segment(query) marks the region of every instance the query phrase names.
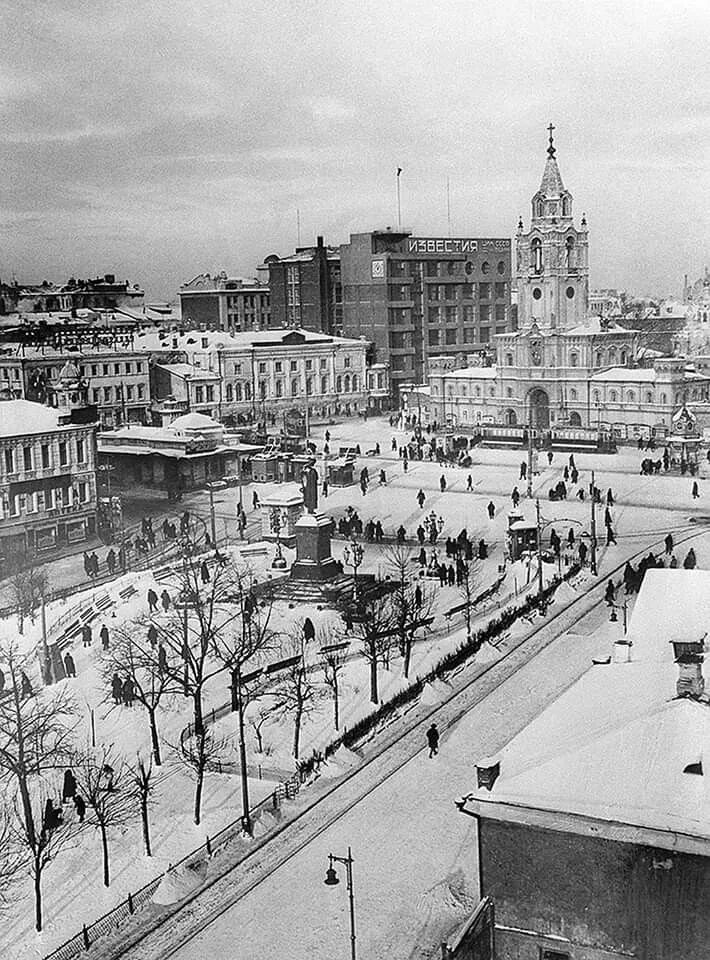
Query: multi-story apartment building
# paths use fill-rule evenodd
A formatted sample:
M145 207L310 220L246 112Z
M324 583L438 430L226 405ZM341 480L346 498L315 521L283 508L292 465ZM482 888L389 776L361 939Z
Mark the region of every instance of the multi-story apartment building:
M94 531L97 497L95 470L95 424L72 422L71 410L53 408L23 399L5 401L0 404L0 553L3 557L37 555L56 546L83 540Z
M183 324L188 328L198 328L235 333L245 331L266 329L272 327L269 286L255 279L229 277L224 271L214 277L207 273L198 275L181 286L179 294Z
M0 399L24 399L50 405L56 405L56 392L62 368L69 362L76 366L87 389L87 401L97 407L99 420L103 427L112 427L127 423L144 423L149 421L150 396L149 363L144 352L137 350L85 346L79 350L55 349L49 346L40 348L6 344L0 355Z
M374 361L390 363L393 392L396 396L402 383L425 383L428 357L434 355L454 356L460 359L471 353L492 351L494 336L512 330L511 297L511 244L509 239L413 238L409 232L387 230L351 235L349 243L340 246L343 295L343 331L346 336L366 338L374 343Z
M319 235L315 246L297 248L294 254L281 258L273 254L265 258L262 270L268 270L273 326L298 328L337 335L342 333L342 296L340 255L339 248L324 245L323 237Z

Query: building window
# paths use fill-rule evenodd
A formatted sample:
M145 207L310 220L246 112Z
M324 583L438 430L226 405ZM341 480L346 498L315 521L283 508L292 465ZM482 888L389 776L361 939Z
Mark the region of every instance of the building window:
M542 297L542 292L541 288L537 287L535 287L532 292L532 293L534 299L539 301Z
M97 387L92 390L92 395L93 403L97 405L100 401L100 391Z
M323 370L327 369L327 358L321 358L320 361L320 369Z
M351 365L351 357L349 356L345 356L344 359L344 367L348 369Z
M200 403L204 402L204 390L202 385L197 385L195 388L195 402Z
M570 400L575 401L578 399L578 395L576 389L572 388L571 390L570 388Z
M4 455L5 469L7 474L11 474L14 473L14 459L13 450L5 448Z
M267 385L266 381L259 381L259 395L260 399L265 400L267 396Z
M109 376L110 374L110 365L108 364L103 364L102 366L103 376Z
M132 401L134 398L134 389L133 385L129 384L126 387L127 400Z
M484 261L481 265L481 271L483 275L487 275L489 273L490 269L490 265L488 261Z
M575 259L574 250L575 242L573 236L568 236L565 245L565 265L569 268L573 268L575 264ZM569 290L574 288L568 288L568 295L570 297ZM572 294L573 297L574 292Z
M119 363L115 363L114 366L114 375L119 376L120 376L121 372L121 368Z
M665 392L662 392L660 396L660 403L664 405L667 403L667 396Z
M507 353L506 356L506 365L508 366L512 366L513 364L513 354L511 353Z
M306 380L306 395L313 395L313 380L309 376Z
M595 355L595 366L600 367L602 364L602 356L601 351L597 351Z
M476 386L475 389L475 396L478 398L482 397L481 396L481 390L480 386Z
M632 403L635 402L635 393L632 391L628 391L627 394L627 401Z
M506 305L502 303L496 303L495 306L495 320L497 324L505 324L506 320Z
M512 398L513 396L513 392L512 388L508 387L506 391L506 394L508 398Z
M265 374L267 370L267 366L266 362L259 362L258 366L258 370L259 374Z
M538 236L531 241L531 263L534 273L539 274L543 273L542 245L542 241Z
M611 390L613 391L610 391L610 401L615 403L617 400L617 393L615 390Z
M59 458L60 466L66 466L68 463L68 452L67 443L64 441L59 441Z
M227 402L233 402L233 387L231 383L226 384L226 398Z
M246 381L244 385L244 397L246 401L250 401L252 398L252 389L250 381Z
M566 289L566 297L570 300L574 298L575 294L575 290L573 286L568 286Z
M428 342L429 346L436 346L440 345L440 331L437 329L429 329L428 334Z
M126 364L126 374L130 375L132 372L132 363L128 362Z
M274 369L276 373L281 373L282 371L282 365L283 367L282 361L276 361L274 365Z
M46 469L50 467L50 450L49 445L45 444L41 444L41 458L42 468Z
M206 388L206 396L207 402L214 402L214 385L208 385Z
M278 399L283 397L283 381L277 380L275 383L275 395Z
M479 327L479 338L481 343L488 343L490 340L490 327Z
M145 389L143 384L138 384L137 388L138 394L138 398L140 399L144 399L144 395Z
M33 466L32 449L30 446L23 446L23 466L26 471L32 470Z
M505 299L506 295L506 284L501 282L496 282L494 286L495 296L496 299Z
M339 376L336 379L336 392L341 394L342 390L342 378L343 377Z
M652 392L647 392L646 395L646 402L650 404L651 403L653 402L653 396Z
M475 327L463 327L463 343L474 343L476 340L476 334Z
M298 396L298 380L294 379L291 382L291 396L294 397Z
M575 353L571 353L570 356L570 366L575 367L579 366L578 365L578 355Z
M242 400L242 385L240 381L235 384L235 398L238 403Z
M92 365L91 368L91 375L95 378L98 374L98 366L96 365Z
M479 286L479 300L491 300L491 295L492 285L489 283L481 283Z
M457 342L457 328L446 329L446 345L455 345Z
M321 393L323 394L327 393L328 389L328 378L324 376L322 377L321 378Z
M76 443L77 457L77 461L81 464L86 462L86 445L84 439L77 439Z
M290 363L290 371L292 372L296 372L298 368L298 364L297 361L293 360Z
M103 388L104 396L104 402L108 403L111 402L112 396L112 388L108 386Z
M497 271L499 275L504 275L506 270L506 266L505 261L501 260L499 260L497 266Z

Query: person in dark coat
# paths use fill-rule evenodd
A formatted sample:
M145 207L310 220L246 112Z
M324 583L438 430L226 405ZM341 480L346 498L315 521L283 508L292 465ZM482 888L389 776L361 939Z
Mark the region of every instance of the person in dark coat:
M420 489L418 493L416 498L419 505L420 509L423 509L426 497L422 489Z
M86 647L91 646L92 640L91 628L88 624L84 624L82 628L82 636L83 646Z
M612 525L612 516L608 505L605 509L605 513L604 520L606 526Z
M21 672L21 697L31 697L33 693L31 684L29 679L24 671Z
M150 644L151 648L154 648L158 638L158 633L157 629L152 622L149 626L147 633L147 637Z
M698 485L697 481L694 481L692 485L692 498L695 499L699 498L699 492Z
M122 701L122 695L123 685L119 674L115 672L112 678L111 687L112 685L112 694L115 704L119 705Z
M303 626L304 640L307 642L315 639L316 634L314 625L310 617L306 617L304 621Z
M85 818L86 806L85 802L81 795L77 794L74 797L74 803L77 815L78 815L79 823L83 823Z
M427 556L425 548L422 546L419 554L418 561L421 566L426 566L428 561L427 560Z
M163 644L161 642L158 647L158 662L159 672L162 674L166 673L168 665L167 662L167 655Z
M158 597L157 593L151 588L147 592L147 600L149 608L150 613L157 611Z
M607 535L606 544L608 545L615 544L617 543L616 538L612 526L608 525L606 529L606 537Z
M606 586L605 595L605 602L609 604L613 604L615 597L615 586L612 580L609 579Z
M664 542L665 544L665 550L667 554L672 554L674 545L673 535L670 532L665 538Z
M417 528L417 538L420 545L423 545L425 541L425 531L421 524Z
M75 663L72 656L70 652L66 652L64 659L64 663L65 673L67 678L76 677L76 672Z
M697 563L696 555L694 549L691 547L688 552L683 563L684 569L693 569L696 567Z
M62 821L61 811L55 810L52 798L47 798L44 810L42 826L42 831L48 834L59 826Z
M511 499L514 510L515 508L516 510L520 501L520 495L517 486L515 486L512 491L511 495Z
M164 611L167 612L170 606L170 596L166 588L162 590L161 597L161 604Z
M484 539L480 539L478 545L478 559L483 560L487 559L488 555L488 548L486 543Z
M519 479L524 481L527 477L527 464L525 461L521 461L520 466L520 470Z
M434 755L438 754L439 734L436 723L432 723L426 734L429 751L429 758L433 758Z
M494 502L490 501L487 507L488 516L490 520L494 519L495 515L495 507Z
M62 793L62 803L66 802L69 800L73 800L76 794L76 781L71 769L67 768L64 773Z
M132 707L135 694L134 684L132 679L129 675L123 683L122 692L122 699L124 704L129 707Z
M570 548L574 548L575 538L574 529L570 526L568 533L568 544Z
M578 549L578 553L580 565L583 566L585 565L588 549L586 545L583 541L580 541Z
M397 543L400 545L404 545L406 538L406 531L403 525L400 525L397 531Z
M452 564L449 564L447 571L448 586L454 586L456 581L456 576L454 568Z
M200 575L202 583L205 584L210 581L210 574L208 565L206 560L203 560L201 564L200 571Z
M447 484L445 476L442 474L440 478L440 489L442 493L445 492Z
M606 498L606 502L607 506L614 506L614 499L612 489L608 487Z
M111 575L114 573L116 565L116 555L114 550L110 549L107 555L106 560L108 570Z
M101 627L100 633L100 637L102 645L102 649L106 652L109 648L109 631L105 623Z
M415 588L414 598L415 602L415 608L417 609L421 608L423 597L421 587L418 583Z

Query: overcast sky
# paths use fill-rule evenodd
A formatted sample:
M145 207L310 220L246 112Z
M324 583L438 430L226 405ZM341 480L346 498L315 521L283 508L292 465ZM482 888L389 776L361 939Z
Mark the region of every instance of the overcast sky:
M449 177L453 235L513 236L519 213L526 219L543 170L548 123L553 120L562 177L574 197L576 217L586 211L590 232L591 284L645 292L679 292L684 272L696 277L710 259L710 90L708 56L710 5L706 0L549 2L454 0L270 0L119 0L1 2L3 30L0 63L0 277L30 281L111 272L144 285L150 298L171 298L183 281L204 270L249 276L268 253L287 254L297 243L297 207L304 246L321 233L331 244L345 241L350 233L396 224L395 170L401 165L403 223L418 236L447 235L446 182Z

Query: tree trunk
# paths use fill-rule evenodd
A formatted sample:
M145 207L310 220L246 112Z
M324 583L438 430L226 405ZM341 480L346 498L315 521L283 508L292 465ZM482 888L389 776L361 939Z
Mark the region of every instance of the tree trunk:
M18 608L18 633L23 636L24 630L24 616L22 610Z
M408 679L411 659L412 640L411 633L403 638L403 648L404 654L403 669L404 677Z
M195 825L199 825L201 817L201 799L203 787L204 775L204 768L197 769L197 776L194 803L194 815L193 817Z
M377 660L375 656L371 656L369 664L370 670L370 699L373 704L378 704L378 693Z
M300 704L296 709L294 723L294 731L293 752L295 760L299 759L299 748L300 732L302 713L302 708Z
M261 729L260 725L258 726L254 726L254 729L257 740L257 752L262 755L263 751L263 743Z
M153 755L155 760L156 766L160 766L161 762L160 747L157 728L156 718L154 709L149 709L149 715Z
M35 928L38 933L42 930L42 903L41 880L41 874L42 868L36 856L34 862L34 888L35 910Z
M146 854L148 857L152 857L150 838L148 811L148 805L147 796L143 795L141 798L141 811L143 836Z
M201 689L196 689L193 695L193 702L194 720L195 734L200 737L204 732L204 726L202 708Z
M334 722L335 730L339 732L339 694L337 674L335 672L333 680L334 706Z
M106 826L103 822L100 825L102 847L103 859L103 882L105 887L109 887L110 883L109 870L109 853Z

